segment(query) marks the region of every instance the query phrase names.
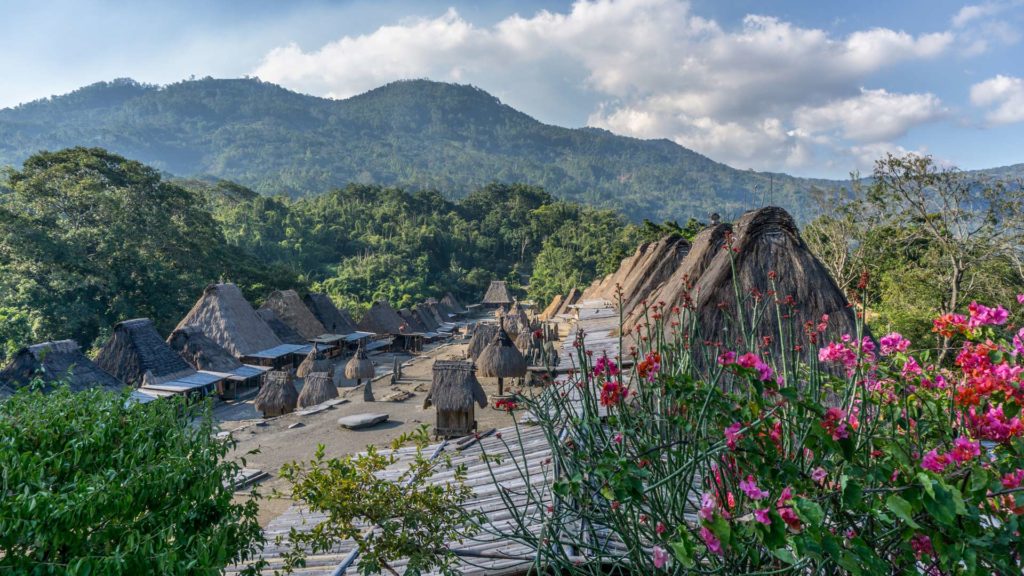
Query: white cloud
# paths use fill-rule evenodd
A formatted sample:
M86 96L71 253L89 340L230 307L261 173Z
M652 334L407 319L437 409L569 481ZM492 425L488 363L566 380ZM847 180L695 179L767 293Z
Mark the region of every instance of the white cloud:
M1024 79L1009 76L997 75L997 76L973 85L970 91L970 97L972 104L989 109L986 115L987 121L992 124L1006 124L1024 121Z
M963 6L950 20L951 25L956 31L959 52L964 56L972 57L987 52L994 45L1010 46L1020 41L1021 37L1019 30L1022 20L1020 12L1014 10L1024 4L1024 0L1001 0Z
M476 27L451 9L439 17L386 26L362 36L347 36L310 52L290 44L268 53L254 74L297 90L343 98L396 79L418 77L473 83L493 92L511 105L538 115L561 101L565 106L594 105L588 124L635 136L668 138L721 161L753 168L803 167L814 161L814 150L888 141L941 116L942 104L933 94L902 94L863 88L874 74L902 63L934 58L948 51L956 38L950 31L916 35L883 28L870 28L841 37L820 29L803 27L771 16L748 15L737 29L726 29L716 22L693 14L688 3L678 0L579 0L565 13L542 11L528 17L513 15L490 27Z

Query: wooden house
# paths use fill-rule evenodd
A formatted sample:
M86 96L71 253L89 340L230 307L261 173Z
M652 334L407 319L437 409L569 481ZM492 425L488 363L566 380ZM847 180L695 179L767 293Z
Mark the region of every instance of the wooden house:
M423 405L425 409L433 405L436 409L436 423L434 431L435 436L449 438L468 435L477 429L474 403L483 408L487 406L487 397L475 374L476 368L472 362L462 361L435 361L433 368L433 378L432 385Z

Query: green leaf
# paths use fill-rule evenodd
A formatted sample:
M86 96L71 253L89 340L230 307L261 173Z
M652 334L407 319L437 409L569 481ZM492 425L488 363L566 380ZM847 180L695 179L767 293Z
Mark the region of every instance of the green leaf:
M850 508L854 508L860 503L863 496L863 491L859 483L848 479L843 490L843 502L846 507Z
M814 501L804 498L796 498L796 507L800 517L806 522L812 526L816 527L820 527L824 519L824 512L820 506Z
M893 494L888 497L886 501L886 507L909 526L919 529L920 525L913 519L913 508L910 503L899 495Z
M694 565L694 545L690 537L689 533L685 527L681 527L678 531L681 537L677 540L668 544L673 553L675 560L685 567L690 567Z
M797 563L797 559L793 553L789 549L783 548L772 549L772 555L784 562L788 564L792 565Z

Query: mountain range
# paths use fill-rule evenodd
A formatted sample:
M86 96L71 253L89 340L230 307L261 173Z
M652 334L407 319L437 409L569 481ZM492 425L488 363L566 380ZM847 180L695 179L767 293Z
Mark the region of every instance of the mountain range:
M719 212L726 218L768 202L787 208L800 218L810 216L809 189L843 187L844 182L734 169L670 141L636 139L593 128L572 129L544 124L506 105L480 88L422 80L398 81L341 101L300 94L257 79L203 79L156 86L123 79L93 84L65 94L0 110L0 165L17 166L34 152L74 146L100 147L143 162L178 177L229 179L262 193L295 196L320 193L353 182L438 190L454 199L494 181L539 185L559 198L619 210L632 219L677 220ZM993 170L1001 174L1024 175L1023 164Z

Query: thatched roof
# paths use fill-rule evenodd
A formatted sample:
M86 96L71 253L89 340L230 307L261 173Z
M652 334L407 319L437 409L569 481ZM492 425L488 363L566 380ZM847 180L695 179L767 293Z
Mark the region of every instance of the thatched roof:
M240 289L234 284L225 283L207 286L202 296L191 310L178 324L178 328L191 325L198 326L206 336L237 357L275 347L282 343L267 324L257 316L251 305L246 301Z
M420 304L413 307L413 311L419 320L421 325L425 326L429 330L433 330L440 326L440 324L431 312L428 306Z
M490 344L482 351L477 359L477 363L480 375L486 377L496 377L500 378L521 377L525 375L527 370L527 363L523 355L515 346L507 332L500 326L498 332Z
M538 317L541 320L550 320L554 318L561 306L564 297L560 294L556 294L546 308L541 313Z
M440 302L454 314L466 314L468 311L461 303L451 292L447 292Z
M382 300L375 303L366 313L360 321L358 325L359 330L380 334L396 335L403 333L401 329L404 322L398 314L387 302Z
M335 385L334 385L332 373L318 371L310 373L305 376L303 387L298 397L297 404L300 407L305 408L317 405L333 398L337 398L339 394Z
M271 371L266 374L265 381L254 401L254 408L262 412L281 413L289 412L295 409L299 395L293 383L291 373L283 371Z
M506 305L511 304L513 300L510 294L505 281L500 281L496 280L491 282L489 287L484 296L481 303L487 305Z
M425 308L439 325L449 322L449 319L446 312L442 311L438 303L435 302L431 303L428 302L423 305Z
M304 344L306 341L302 336L287 324L281 320L274 309L268 308L261 308L256 310L256 314L273 332L282 343L289 344Z
M126 383L135 386L146 384L157 384L195 373L194 369L163 340L150 319L140 318L120 322L115 325L110 338L97 355L96 362L101 368Z
M327 294L321 293L309 293L302 299L307 307L329 333L334 334L347 335L356 331L356 325L347 311L339 309Z
M498 332L498 325L494 323L477 323L473 329L473 333L467 348L467 356L471 359L475 361L486 347L491 343Z
M721 249L693 287L694 311L704 338L721 338L726 321L726 314L736 312L735 289L745 296L755 290L765 294L771 289L769 273L776 273L775 286L779 300L792 295L798 305L788 320L798 327L809 321L818 322L823 314L830 315L828 337L836 337L844 333L855 334L856 317L845 296L820 262L810 251L802 239L793 218L782 208L769 207L745 213L736 224L731 262L729 252ZM758 337L774 335L777 329L776 306L767 306L767 312L756 329ZM799 341L803 338L803 330L797 329L794 333ZM782 306L784 313L789 313L788 306ZM723 311L719 304L729 307Z
M301 336L304 340L308 341L328 332L324 326L313 314L295 290L279 290L271 293L260 309L272 309L281 320Z
M516 347L525 355L530 349L536 345L538 346L542 343L533 338L533 331L524 331L516 336L515 341Z
M355 354L346 364L344 371L345 378L352 380L371 379L375 376L375 370L372 361L369 360L360 344Z
M622 309L627 315L630 311L676 271L690 250L690 244L684 237L671 235L654 242L644 243L638 247L634 254L622 260L618 269L584 291L580 297L583 301L602 299L615 304L621 302Z
M82 353L78 344L73 339L42 343L22 348L14 354L11 361L0 373L0 388L4 388L10 393L20 387L28 384L37 377L50 385L56 381L66 382L74 392L100 387L113 391L121 391L124 387L124 383L101 368Z
M504 326L507 331L513 335L517 335L523 332L530 332L531 328L530 321L524 309L516 302L504 316Z
M310 351L300 364L296 370L296 376L303 378L312 373L319 372L325 372L333 375L334 367L334 362L327 357L315 342Z
M173 331L167 340L168 345L196 370L203 370L226 373L241 367L242 363L234 357L225 349L209 338L197 326L186 326Z
M721 252L725 237L732 229L731 224L721 223L703 229L695 237L689 251L669 277L653 290L633 303L630 308L623 308L627 314L626 326L632 327L643 320L645 308L642 302L645 298L649 306L663 301L669 309L674 306L683 306L692 296L692 288L717 255Z
M427 332L431 330L424 326L420 320L418 315L410 309L405 308L398 311L398 313L408 327L407 332Z
M438 410L445 411L462 411L470 409L475 401L482 408L487 406L487 396L475 375L475 367L472 362L460 361L438 361L433 364L433 377L431 389L424 400L423 408L428 408L432 405L436 405Z
M571 306L577 303L580 299L581 293L577 288L573 287L563 300L561 305L555 315L564 314L568 314L571 310Z

